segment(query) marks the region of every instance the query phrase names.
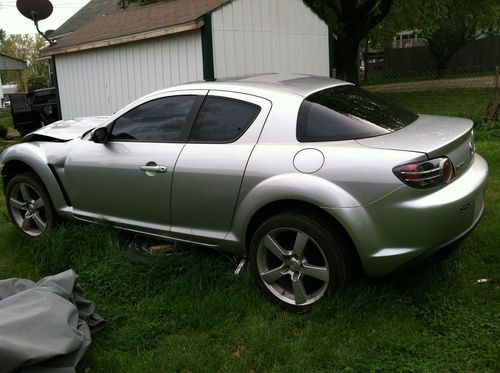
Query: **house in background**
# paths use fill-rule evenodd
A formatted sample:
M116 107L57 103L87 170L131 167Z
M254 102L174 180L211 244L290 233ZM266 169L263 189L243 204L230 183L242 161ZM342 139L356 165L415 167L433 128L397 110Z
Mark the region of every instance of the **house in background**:
M0 53L0 71L18 71L20 74L22 70L26 69L27 65L26 62ZM15 91L12 86L7 87L8 86L2 86L2 80L0 75L0 109L4 108L4 102L7 100L4 96L4 91L3 87L7 88L5 94L14 93ZM20 87L16 86L16 90ZM27 87L21 87L26 88Z
M421 32L418 30L408 30L399 32L394 36L392 44L392 49L403 48L407 48L423 46L429 45L428 44L427 40L421 36Z
M116 0L92 0L51 35L57 39L56 44L42 51L54 59L62 114L63 119L78 116L111 114L128 103L152 91L191 81L209 80L260 73L289 72L331 76L331 45L328 26L301 0L173 0L142 6L135 5L123 10L116 5Z

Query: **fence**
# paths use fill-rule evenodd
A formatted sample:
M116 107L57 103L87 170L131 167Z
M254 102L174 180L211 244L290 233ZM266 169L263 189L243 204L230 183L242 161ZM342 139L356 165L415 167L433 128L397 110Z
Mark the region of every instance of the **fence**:
M475 40L465 45L456 52L450 60L448 64L449 71L466 69L470 71L474 70L479 71L485 66L493 66L500 65L500 36L491 36L489 37ZM428 47L426 46L419 47L388 49L384 50L384 71L404 73L402 72L422 73L436 68L436 64Z

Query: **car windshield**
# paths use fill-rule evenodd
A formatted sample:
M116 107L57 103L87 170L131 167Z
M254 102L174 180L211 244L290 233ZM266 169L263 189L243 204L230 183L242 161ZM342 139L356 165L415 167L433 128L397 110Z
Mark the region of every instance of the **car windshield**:
M418 116L410 111L382 99L354 85L342 85L317 92L307 97L303 102L299 111L297 126L297 140L304 142L350 140L378 136L403 128L416 120Z

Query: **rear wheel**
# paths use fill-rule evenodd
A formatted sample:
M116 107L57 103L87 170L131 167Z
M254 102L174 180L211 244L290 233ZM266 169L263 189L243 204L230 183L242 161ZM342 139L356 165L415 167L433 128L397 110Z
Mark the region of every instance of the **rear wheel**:
M33 173L25 173L23 174L14 176L7 185L6 192L6 204L9 216L19 230L26 236L30 238L37 238L55 225L55 213L49 196L45 188L39 178Z
M346 285L350 279L352 271L350 257L347 246L341 236L333 227L318 216L289 213L283 213L270 218L263 223L256 231L250 246L250 257L252 274L260 289L275 302L285 308L298 312L306 311L325 296Z

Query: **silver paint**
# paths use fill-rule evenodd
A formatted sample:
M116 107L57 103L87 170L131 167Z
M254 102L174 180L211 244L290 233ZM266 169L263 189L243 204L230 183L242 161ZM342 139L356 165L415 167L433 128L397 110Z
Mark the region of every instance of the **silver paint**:
M302 173L314 173L320 170L324 163L325 159L323 154L320 150L311 148L299 150L293 159L293 163L296 170Z
M416 122L401 130L381 136L363 140L314 143L299 143L295 135L298 110L303 98L321 89L349 83L326 78L270 74L230 81L194 83L152 93L132 103L109 118L92 118L60 122L36 132L65 142L28 142L8 147L0 157L0 168L14 161L23 162L37 173L49 192L55 209L61 216L86 220L104 219L118 227L155 236L198 243L243 255L247 254L247 228L253 216L270 203L286 200L308 203L327 212L343 226L353 241L367 274L383 275L429 249L459 237L476 223L483 210L488 167L484 159L469 149L473 139L471 121L461 119L421 115ZM109 127L115 119L142 103L161 97L186 93L201 95L224 95L252 102L262 107L259 116L242 137L230 144L199 144L116 142L98 144L91 141L91 133L81 138L86 131L95 127ZM416 190L405 185L391 172L395 166L447 155L455 166L455 176L449 184L429 190ZM73 205L67 205L49 164L54 168ZM468 202L471 207L459 211Z

